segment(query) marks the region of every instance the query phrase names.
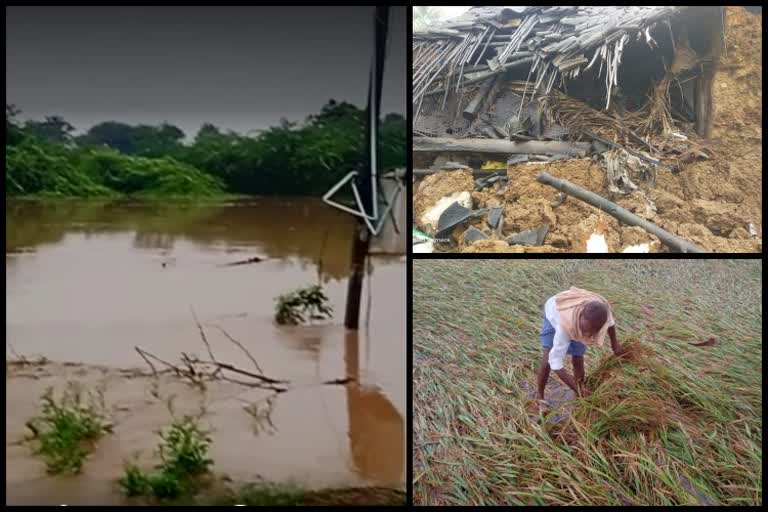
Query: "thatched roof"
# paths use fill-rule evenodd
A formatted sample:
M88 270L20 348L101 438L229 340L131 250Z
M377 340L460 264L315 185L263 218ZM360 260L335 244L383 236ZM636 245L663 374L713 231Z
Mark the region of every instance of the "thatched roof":
M491 6L473 8L451 22L427 31L414 33L414 105L420 104L424 96L484 80L507 69L518 66L530 66L529 76L537 91L548 94L557 78L576 78L582 71L592 68L599 60L600 74L605 69L605 80L609 98L611 87L617 85L616 72L626 43L633 37L652 46L656 44L651 35L651 28L684 8L679 6ZM439 88L434 85L440 81L445 82Z

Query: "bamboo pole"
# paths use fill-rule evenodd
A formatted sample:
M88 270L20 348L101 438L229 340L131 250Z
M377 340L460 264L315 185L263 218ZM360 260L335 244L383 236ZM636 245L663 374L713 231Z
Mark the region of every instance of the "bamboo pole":
M566 180L556 178L546 173L541 173L536 176L539 182L553 187L568 195L572 196L600 209L624 223L631 226L637 226L658 237L662 243L675 250L685 253L705 253L703 249L672 234L653 223L641 218L622 208L618 205L590 191L576 185Z

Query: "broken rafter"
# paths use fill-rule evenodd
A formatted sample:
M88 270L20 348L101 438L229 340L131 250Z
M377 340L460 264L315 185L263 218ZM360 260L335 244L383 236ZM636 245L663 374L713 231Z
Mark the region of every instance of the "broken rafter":
M515 142L506 140L490 139L458 139L423 137L413 137L413 152L439 152L507 154L532 154L555 155L564 154L581 157L585 156L590 147L590 143L584 142L536 141Z

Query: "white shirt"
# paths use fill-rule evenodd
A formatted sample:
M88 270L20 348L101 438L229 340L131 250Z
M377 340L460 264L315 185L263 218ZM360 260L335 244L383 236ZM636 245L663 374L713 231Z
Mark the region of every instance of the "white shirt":
M554 295L545 304L545 316L554 329L555 327L555 333L553 341L553 346L549 354L549 363L552 370L561 370L564 366L564 359L570 343L570 337L560 328L559 315ZM609 311L609 326L614 326L616 322Z

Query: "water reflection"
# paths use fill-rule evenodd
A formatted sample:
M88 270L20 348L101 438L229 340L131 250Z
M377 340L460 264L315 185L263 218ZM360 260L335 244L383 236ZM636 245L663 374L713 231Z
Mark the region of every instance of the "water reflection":
M398 482L402 480L405 463L405 429L403 417L377 386L360 382L359 338L356 332L348 331L345 336L345 363L347 374L354 377L359 386L347 385L347 402L349 422L349 436L352 459L357 469L366 480L381 482Z
M67 233L79 233L87 236L128 231L133 233L133 246L138 249L173 251L180 240L192 242L205 249L249 252L276 259L297 258L304 266L315 265L321 257L322 282L344 278L348 272L351 234L354 222L350 216L330 208L317 199L303 198L293 200L262 198L225 202L195 203L129 202L123 200L111 201L50 201L6 200L6 254L25 252L43 245L61 242Z

